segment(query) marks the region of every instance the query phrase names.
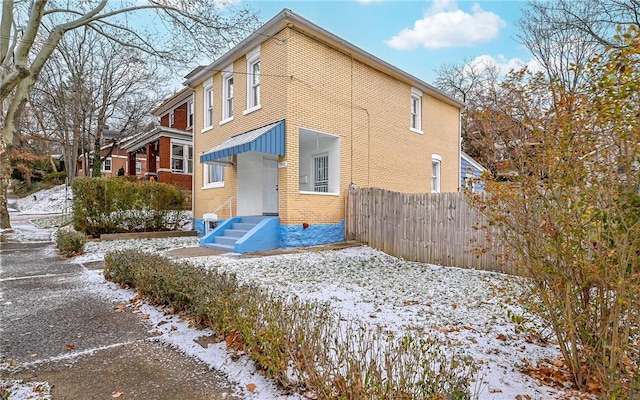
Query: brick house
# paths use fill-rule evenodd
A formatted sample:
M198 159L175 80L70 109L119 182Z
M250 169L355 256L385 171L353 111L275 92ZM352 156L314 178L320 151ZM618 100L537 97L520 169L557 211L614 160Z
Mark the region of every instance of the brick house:
M128 138L122 145L122 149L127 152L128 166L127 171L131 172L140 159L146 159L146 176L152 176L160 182L171 184L183 190L192 190L193 158L193 139L192 130L194 118L192 92L190 88L185 88L166 100L151 113L160 118L160 125L147 132Z
M463 104L426 83L377 58L290 11L285 9L242 42L210 65L195 70L184 78L194 94L194 153L198 156L194 172L194 225L201 235L201 244L231 251L244 252L327 243L344 240L345 191L351 186L378 187L400 192L458 191L460 184L460 110Z
M127 151L122 148L127 139L113 145L109 144L101 147L102 157L107 156L102 165L101 172L103 177L116 177L120 168L124 169L126 175L135 175L142 178L147 171L147 164L145 156L138 156L134 164L130 167L129 160L129 155ZM92 172L91 170L92 154L88 158L81 156L78 159L76 176L91 176Z

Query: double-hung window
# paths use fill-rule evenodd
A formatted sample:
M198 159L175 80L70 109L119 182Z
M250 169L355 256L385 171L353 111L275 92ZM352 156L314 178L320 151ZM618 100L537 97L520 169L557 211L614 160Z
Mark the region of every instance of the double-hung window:
M260 98L261 92L261 71L260 52L260 48L258 47L247 54L247 109L245 114L261 108Z
M136 172L136 174L141 174L142 170L142 163L140 162L136 162L135 166Z
M172 142L171 153L171 164L172 172L181 173L193 173L193 147L188 144L177 142Z
M187 123L188 123L187 127L191 127L193 126L194 112L194 105L193 100L191 100L188 102L187 109L187 115L188 113L187 119Z
M421 119L422 111L422 93L419 89L413 88L411 90L411 105L410 112L411 110L410 130L418 133L422 133Z
M102 169L103 172L111 172L112 170L112 159L111 157L107 157L103 162Z
M223 77L223 86L222 90L223 96L222 112L223 118L220 122L220 126L221 125L233 119L233 108L234 86L234 80L232 66L226 68L222 75Z
M204 171L204 188L224 187L224 165L215 163L206 163L203 165Z
M213 127L213 85L212 81L211 81L204 85L203 100L203 104L204 126L203 130L207 130Z
M431 184L431 192L436 193L440 192L441 188L441 165L442 157L436 154L432 154L432 159Z
M169 127L174 127L175 123L175 114L173 110L169 113Z

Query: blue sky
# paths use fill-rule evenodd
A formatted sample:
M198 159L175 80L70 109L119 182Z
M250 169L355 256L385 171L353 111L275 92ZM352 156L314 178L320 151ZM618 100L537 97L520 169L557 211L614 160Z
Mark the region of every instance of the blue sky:
M531 54L514 40L518 29L516 23L527 3L522 0L462 1L449 0L421 1L385 0L359 0L343 1L327 0L303 1L241 0L252 5L259 13L263 21L267 21L285 7L364 50L428 82L434 82L434 69L446 63L477 59L495 63L506 71L518 62L527 63L531 60Z

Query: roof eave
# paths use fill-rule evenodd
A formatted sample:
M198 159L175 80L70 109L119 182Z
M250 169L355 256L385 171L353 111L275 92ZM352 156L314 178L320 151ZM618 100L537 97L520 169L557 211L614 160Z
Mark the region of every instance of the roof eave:
M157 107L153 110L151 112L152 115L160 117L171 109L187 101L191 98L193 90L189 87L185 87L185 88L176 93L172 96L165 100Z
M489 171L474 159L463 151L461 151L461 157L466 159L470 164L478 169L478 170L483 171Z
M192 139L193 135L192 132L179 130L174 128L170 128L162 126L158 126L123 146L122 149L132 153L143 147L147 144L156 140L163 136L179 139Z
M282 11L272 18L246 38L218 59L196 72L187 76L184 85L194 88L211 76L212 72L220 70L255 47L268 39L280 31L286 26L284 22L291 11L287 9L283 9Z
M189 77L184 84L189 87L194 88L211 76L213 72L221 70L227 65L277 33L287 27L298 30L345 53L362 62L405 82L442 101L459 109L463 108L465 104L457 99L439 90L432 85L398 68L367 52L313 23L288 9L283 10L220 58Z
M350 55L355 59L373 67L391 76L407 83L419 89L444 102L460 109L466 105L457 99L441 91L430 84L365 51L343 39L309 21L302 17L294 13L289 11L288 18L293 27L321 41L331 45Z

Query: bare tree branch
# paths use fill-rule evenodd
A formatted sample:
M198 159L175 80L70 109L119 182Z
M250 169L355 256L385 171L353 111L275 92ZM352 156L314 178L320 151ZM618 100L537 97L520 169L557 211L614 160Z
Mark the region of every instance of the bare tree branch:
M7 38L7 39L11 36L13 21L13 5L14 5L12 0L3 1L2 10L2 17L0 20L0 37ZM0 43L0 60L5 60L8 54L10 41L8 40L2 40Z

